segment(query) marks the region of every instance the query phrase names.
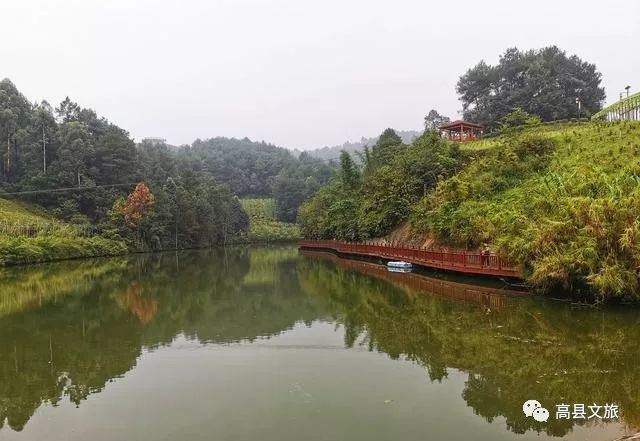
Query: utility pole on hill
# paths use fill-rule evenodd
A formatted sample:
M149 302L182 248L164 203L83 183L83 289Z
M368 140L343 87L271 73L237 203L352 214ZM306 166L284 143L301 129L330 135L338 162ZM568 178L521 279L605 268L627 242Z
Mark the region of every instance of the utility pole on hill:
M45 128L43 124L42 130L42 134L43 154L43 173L46 174L46 143Z

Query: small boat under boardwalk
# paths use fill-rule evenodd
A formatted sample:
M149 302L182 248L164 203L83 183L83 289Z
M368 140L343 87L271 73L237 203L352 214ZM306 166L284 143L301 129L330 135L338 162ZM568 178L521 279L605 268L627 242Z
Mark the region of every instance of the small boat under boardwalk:
M387 266L391 268L406 269L411 269L413 268L413 264L409 262L403 261L388 261Z

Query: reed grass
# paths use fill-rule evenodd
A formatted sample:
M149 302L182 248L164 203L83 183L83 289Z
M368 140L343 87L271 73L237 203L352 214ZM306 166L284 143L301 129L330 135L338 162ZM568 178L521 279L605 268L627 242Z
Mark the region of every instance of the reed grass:
M96 235L95 227L88 225L71 225L56 220L37 208L13 201L0 199L0 265L6 265L41 262L56 260L82 257L116 255L128 252L125 242L112 240Z
M411 218L413 231L435 235L440 241L471 248L487 243L497 251L519 263L532 287L548 292L557 289L586 292L600 300L617 298L640 300L640 286L637 279L640 264L640 123L627 121L612 123L570 123L541 126L491 139L492 145L464 171L449 179L443 181L414 208Z

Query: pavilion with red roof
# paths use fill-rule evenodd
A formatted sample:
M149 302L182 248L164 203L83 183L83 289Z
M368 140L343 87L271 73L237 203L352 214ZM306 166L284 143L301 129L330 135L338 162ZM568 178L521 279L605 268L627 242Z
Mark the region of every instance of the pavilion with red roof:
M483 133L483 126L473 123L461 120L457 120L440 126L439 129L443 134L444 137L452 141L463 142L479 139Z

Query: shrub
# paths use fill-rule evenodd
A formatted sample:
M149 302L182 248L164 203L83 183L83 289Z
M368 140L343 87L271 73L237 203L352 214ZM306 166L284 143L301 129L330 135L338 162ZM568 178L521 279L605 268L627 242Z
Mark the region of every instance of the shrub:
M484 242L489 242L492 248L520 265L530 285L543 292L559 289L576 291L586 289L600 300L615 299L640 300L637 270L640 266L640 162L634 146L639 141L638 123L623 122L612 124L550 125L531 128L517 135L512 134L499 137L493 148L462 172L442 182L412 209L411 224L415 232L433 234L440 242L463 247L475 247Z

